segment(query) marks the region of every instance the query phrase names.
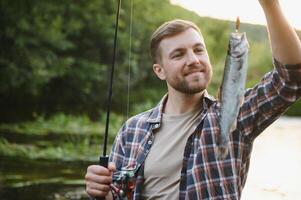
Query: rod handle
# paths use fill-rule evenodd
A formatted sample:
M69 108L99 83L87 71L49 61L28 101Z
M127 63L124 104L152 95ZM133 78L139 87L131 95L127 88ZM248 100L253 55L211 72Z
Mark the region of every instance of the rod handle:
M107 168L108 167L109 157L107 156L100 156L99 161L99 165ZM95 198L91 197L93 198L90 197L89 199L92 200L105 200L105 197L101 197Z
M107 156L100 156L99 161L99 165L104 167L107 168L108 168L109 157Z

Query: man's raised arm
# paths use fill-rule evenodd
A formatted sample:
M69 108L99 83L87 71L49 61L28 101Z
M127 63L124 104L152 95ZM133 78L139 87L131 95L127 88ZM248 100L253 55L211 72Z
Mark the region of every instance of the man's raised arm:
M277 60L281 63L286 64L294 64L301 63L301 44L296 32L292 26L291 26L286 18L283 13L280 5L279 0L258 0L262 7L266 17L269 35L273 56Z

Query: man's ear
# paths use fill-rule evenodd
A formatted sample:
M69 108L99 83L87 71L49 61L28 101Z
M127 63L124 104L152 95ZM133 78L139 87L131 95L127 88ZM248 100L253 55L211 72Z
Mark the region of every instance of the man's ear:
M161 65L156 63L157 64L153 64L153 70L155 74L156 74L159 79L164 80L166 79L166 77L164 69Z

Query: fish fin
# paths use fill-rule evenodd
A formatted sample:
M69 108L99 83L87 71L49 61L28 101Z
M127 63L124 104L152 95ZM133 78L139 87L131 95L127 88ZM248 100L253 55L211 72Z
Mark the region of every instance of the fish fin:
M237 121L236 119L230 128L230 132L233 132L237 127Z
M242 95L239 99L239 106L240 108L243 104L244 100L244 95Z

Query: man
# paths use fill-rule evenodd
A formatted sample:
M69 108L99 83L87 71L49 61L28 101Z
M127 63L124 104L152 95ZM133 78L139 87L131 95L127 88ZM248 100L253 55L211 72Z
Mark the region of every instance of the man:
M87 192L90 196L112 198L109 185L112 181L112 173L123 169L134 168L137 179L134 195L134 199L163 199L167 200L180 199L240 199L242 190L246 180L253 141L264 129L278 118L301 94L301 59L301 44L295 32L283 15L278 0L259 0L266 16L270 41L273 55L275 68L270 73L266 74L258 85L246 91L245 98L240 110L236 128L230 135L229 153L225 160L218 160L216 156L216 140L219 134L218 115L220 104L213 98L207 94L206 89L211 79L212 71L204 40L198 28L191 22L180 20L176 20L168 22L159 27L152 36L151 45L151 54L154 62L153 69L156 75L162 80L166 81L168 93L155 108L131 118L122 127L115 141L110 158L111 163L107 169L103 167L94 165L88 167L86 178Z

